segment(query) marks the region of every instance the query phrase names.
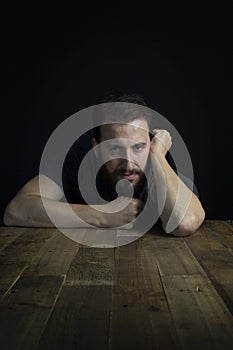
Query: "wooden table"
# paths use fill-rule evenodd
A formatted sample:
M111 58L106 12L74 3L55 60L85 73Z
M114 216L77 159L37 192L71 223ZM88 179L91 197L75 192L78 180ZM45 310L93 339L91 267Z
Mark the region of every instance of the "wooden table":
M55 229L41 229L0 227L0 258L1 262L0 285L1 304L0 311L1 349L94 349L142 350L153 349L196 349L219 349L224 350L232 348L233 340L233 229L231 221L206 221L195 235L185 238L176 238L163 234L159 226L133 243L116 248L101 249L83 246L72 241Z

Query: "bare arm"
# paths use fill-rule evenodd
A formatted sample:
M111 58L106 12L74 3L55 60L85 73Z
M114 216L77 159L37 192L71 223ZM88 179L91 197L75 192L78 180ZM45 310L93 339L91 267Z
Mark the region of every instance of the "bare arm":
M171 146L171 138L169 133L165 130L158 130L157 133L153 139L151 145L151 150L154 156L153 162L156 181L158 184L163 182L163 177L165 177L166 187L167 191L166 193L165 204L161 216L163 227L167 233L171 233L177 236L184 236L189 235L195 232L203 222L205 215L204 209L196 195L186 186L169 165L165 157L168 150ZM173 231L169 228L173 226Z
M32 178L16 195L9 203L6 208L3 219L5 225L10 226L43 227L54 227L53 223L45 210L44 205L48 208L50 214L54 217L56 217L56 225L59 227L89 227L92 225L99 227L112 227L125 224L135 218L139 211L139 203L136 201L132 201L125 211L111 214L111 211L114 211L115 206L120 204L119 201L123 201L125 200L120 198L106 205L96 205L95 208L81 204L69 204L62 202L63 192L59 186L50 178L42 175L43 187L43 199L41 195L39 184L39 176Z

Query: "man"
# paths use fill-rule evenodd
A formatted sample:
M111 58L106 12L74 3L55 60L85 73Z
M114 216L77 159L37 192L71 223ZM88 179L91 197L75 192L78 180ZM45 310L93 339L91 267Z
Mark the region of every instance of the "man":
M56 223L58 227L87 227L92 226L109 228L123 226L135 221L137 217L143 210L144 204L152 192L152 202L156 206L156 201L160 210L160 216L165 232L178 236L185 236L194 233L203 222L205 213L197 196L193 191L187 179L178 177L168 162L166 157L171 145L171 136L167 130L153 130L154 135L150 134L148 117L137 106L145 106L144 100L136 95L114 94L103 100L100 109L101 113L97 113L97 117L106 118L105 123L95 127L91 139L94 155L91 159L89 167L83 175L87 188L93 181L87 181L88 175L95 171L96 163L102 164L96 178L97 191L101 198L106 199L106 203L99 202L95 196L87 203L79 187L78 179L80 167L85 155L88 151L88 143L85 139L84 145L80 145L80 141L75 143L68 153L63 168L63 184L60 184L48 169L44 170L40 180L44 191L41 195L39 183L39 176L34 177L22 188L10 202L5 210L4 221L5 225L43 227L54 227L43 205L56 217ZM112 113L103 109L113 103L119 102L114 120ZM64 194L73 211L77 216L75 220L63 200ZM116 190L117 184L121 184L119 197ZM133 189L133 199L128 193ZM151 186L157 189L151 192ZM149 171L149 177L144 175ZM89 191L90 197L93 191ZM164 199L162 205L160 199ZM117 119L120 115L121 119Z

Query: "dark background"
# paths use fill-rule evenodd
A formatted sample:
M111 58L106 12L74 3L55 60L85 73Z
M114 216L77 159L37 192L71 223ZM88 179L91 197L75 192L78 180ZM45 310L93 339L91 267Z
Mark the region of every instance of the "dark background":
M47 15L36 12L29 14L19 11L14 19L6 18L2 45L5 60L2 69L4 93L1 122L1 177L0 218L7 202L26 181L38 172L40 157L46 142L53 130L65 119L82 108L95 104L104 93L113 89L117 89L142 95L150 106L172 122L183 138L189 150L193 163L195 179L206 214L206 218L225 219L232 218L232 33L232 13L227 8L144 8L142 3L137 7L127 8L114 5L110 8L94 8L90 5L89 9L78 8L69 12L62 9L57 9Z

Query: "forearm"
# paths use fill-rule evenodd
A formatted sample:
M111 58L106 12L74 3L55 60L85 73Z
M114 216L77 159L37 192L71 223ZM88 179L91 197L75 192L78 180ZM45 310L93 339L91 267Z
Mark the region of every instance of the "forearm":
M165 156L161 155L154 158L153 162L155 178L157 188L160 187L161 192L161 184L164 184L165 179L165 185L162 190L167 191L164 193L165 199L164 207L161 214L161 218L164 228L167 233L172 233L175 235L188 235L196 231L204 219L204 211L199 200L187 186L181 180L167 162Z
M100 226L100 215L98 211L86 205L72 204L68 204L63 202L45 198L42 199L39 195L29 195L23 194L19 195L9 203L5 211L4 218L4 223L8 226L42 227L55 227L53 221L56 222L57 227L68 227L72 228L77 227L90 227L90 225ZM45 205L50 214L49 217L44 207ZM50 217L54 218L56 219L51 221Z

